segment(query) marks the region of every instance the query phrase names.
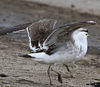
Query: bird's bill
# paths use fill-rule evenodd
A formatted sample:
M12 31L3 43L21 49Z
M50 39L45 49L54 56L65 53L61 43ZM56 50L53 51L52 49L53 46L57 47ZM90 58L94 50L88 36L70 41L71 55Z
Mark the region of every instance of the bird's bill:
M89 34L87 37L91 37Z

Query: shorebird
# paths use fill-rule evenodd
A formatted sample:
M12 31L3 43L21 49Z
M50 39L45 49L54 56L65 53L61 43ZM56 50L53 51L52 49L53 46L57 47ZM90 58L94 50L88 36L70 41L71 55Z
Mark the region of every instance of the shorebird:
M76 22L76 23L65 24L65 25L60 27L56 29L54 29L54 27L57 21L53 19L44 19L42 20L41 20L37 22L33 23L33 24L26 28L28 33L29 41L30 50L31 48L33 51L33 53L25 55L22 55L22 57L30 58L35 61L42 63L50 64L49 65L49 67L47 73L48 71L48 75L50 80L50 84L52 84L51 78L50 75L50 70L51 70L57 73L58 75L58 80L61 84L62 82L61 74L56 71L53 70L53 67L58 64L68 64L66 63L71 62L77 57L75 56L79 56L79 54L83 49L81 47L81 39L80 42L77 36L77 34L81 32L85 32L84 34L82 33L83 37L82 35L83 38L87 38L88 35L87 30L88 29L80 28L88 25L93 25L97 23L93 21Z
M66 24L55 29L54 27L57 21L54 19L45 19L32 23L26 28L27 30L28 35L29 39L29 45L30 49L34 52L26 55L21 55L21 57L30 58L35 61L42 63L49 64L49 67L47 71L50 81L51 86L52 84L52 83L50 75L50 70L51 70L57 73L58 75L58 80L61 84L62 82L61 74L56 71L53 70L53 67L58 64L67 64L68 62L72 62L80 53L82 48L81 47L81 42L82 40L79 41L79 39L77 35L78 33L85 32L83 35L84 36L80 35L84 38L88 36L87 31L88 30L81 27L83 27L91 25L95 25L97 23L93 21L88 21L76 22L68 24Z

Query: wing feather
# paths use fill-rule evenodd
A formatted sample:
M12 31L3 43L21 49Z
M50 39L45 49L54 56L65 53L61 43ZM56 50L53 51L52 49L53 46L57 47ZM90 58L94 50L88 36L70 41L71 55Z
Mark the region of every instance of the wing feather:
M47 38L44 43L45 43L46 46L54 45L53 44L58 41L66 41L66 42L70 39L72 38L70 36L71 32L72 32L82 27L83 27L91 25L95 25L97 23L93 21L83 21L81 22L76 22L68 24L65 24L65 25L58 28L53 31Z
M38 44L41 43L39 44L43 44L43 43L48 36L49 36L52 31L53 33L54 27L57 21L54 19L44 19L42 20L41 20L30 25L28 29L29 34L29 38L31 38L31 41L30 42L32 47L36 46L34 47L39 48L40 48Z
M0 36L3 35L14 32L19 31L25 29L27 28L25 27L27 27L33 23L34 22L29 22L31 23L28 23L17 25L13 27L8 28L0 30Z

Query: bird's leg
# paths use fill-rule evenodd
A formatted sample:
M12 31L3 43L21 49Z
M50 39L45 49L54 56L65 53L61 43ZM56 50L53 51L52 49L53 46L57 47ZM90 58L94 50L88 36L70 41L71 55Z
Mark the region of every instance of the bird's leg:
M52 85L52 83L50 73L51 65L49 65L49 67L47 71L50 82L50 85Z
M72 63L72 67L71 78L75 77L73 75L73 73L74 63Z
M66 68L68 72L71 72L71 78L75 77L73 75L73 74L74 62L72 64L72 72L66 64L63 64Z
M63 64L66 68L68 72L72 72L71 71L67 65L65 64Z
M62 83L62 79L61 74L54 70L53 71L53 67L56 65L55 63L51 69L51 71L52 71L58 74L58 80L61 84Z

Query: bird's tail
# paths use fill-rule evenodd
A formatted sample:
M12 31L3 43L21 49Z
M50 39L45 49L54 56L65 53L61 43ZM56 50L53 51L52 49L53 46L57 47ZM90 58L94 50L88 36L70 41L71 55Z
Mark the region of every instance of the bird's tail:
M43 52L39 53L34 53L23 55L18 55L21 57L28 58L38 62L45 63L47 63L50 57L50 56L46 54Z
M21 57L28 58L32 58L30 55L26 54L24 55L18 55Z

